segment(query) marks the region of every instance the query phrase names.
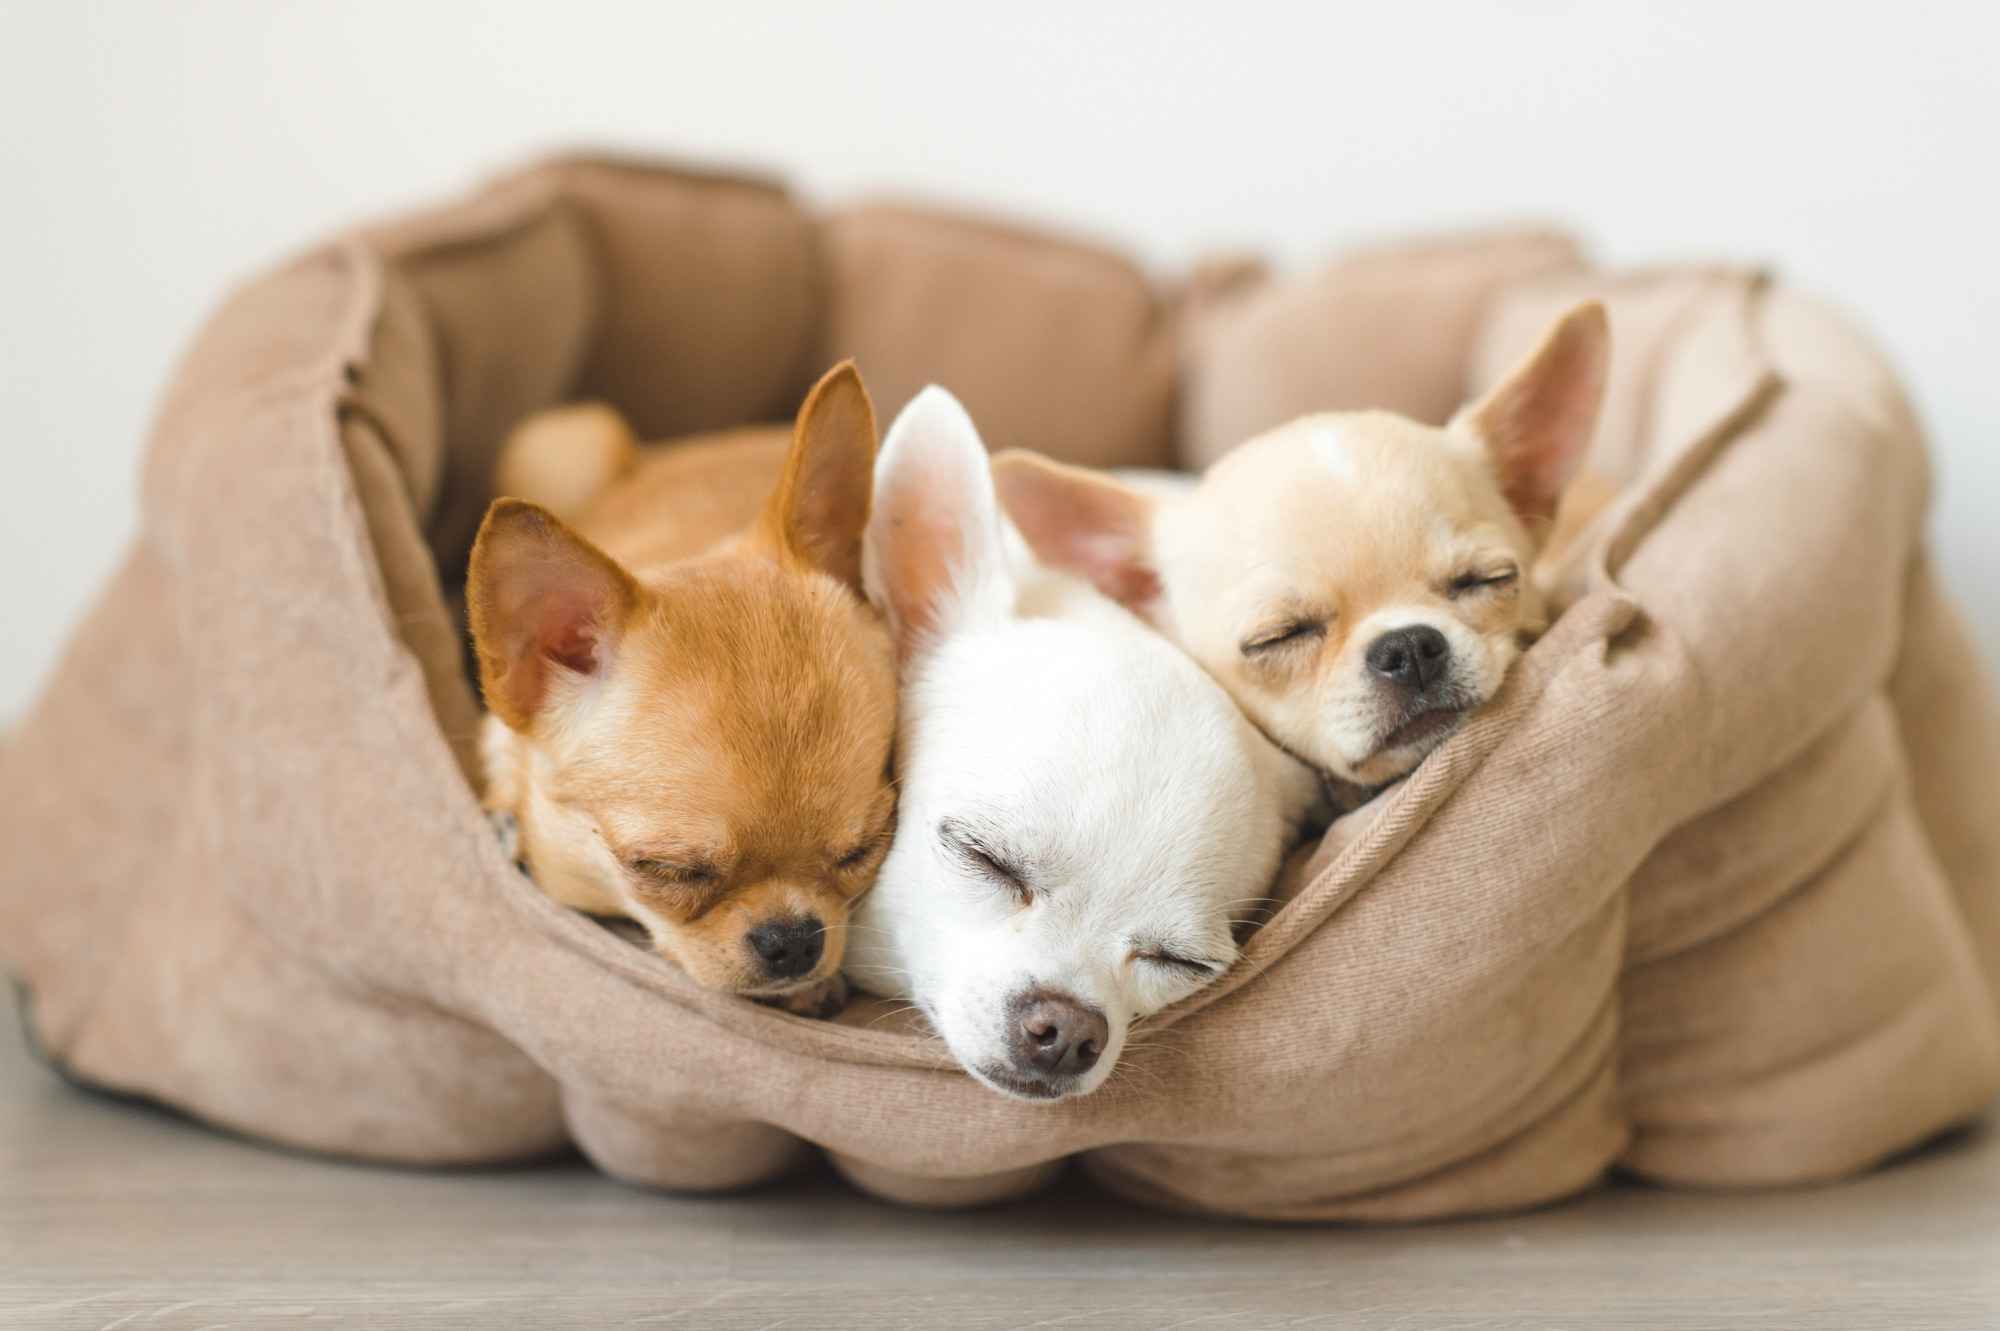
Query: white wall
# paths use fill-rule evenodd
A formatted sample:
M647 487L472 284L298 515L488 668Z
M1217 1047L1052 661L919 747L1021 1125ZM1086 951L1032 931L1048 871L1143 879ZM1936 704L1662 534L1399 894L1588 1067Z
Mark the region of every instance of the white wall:
M19 710L132 528L135 452L173 356L227 284L343 221L438 195L540 147L593 143L765 164L830 197L881 186L987 205L1094 231L1168 266L1215 245L1257 245L1301 263L1347 240L1409 228L1532 214L1571 222L1617 261L1709 255L1759 259L1860 311L1910 373L1937 439L1945 477L1937 533L1953 583L2000 659L2000 322L2000 95L1992 64L2000 28L1992 7L1890 9L1812 4L1636 6L1620 4L1352 5L1065 6L910 4L665 5L213 2L98 4L10 3L0 24L0 239L9 330L0 393L6 467L0 521L0 718Z

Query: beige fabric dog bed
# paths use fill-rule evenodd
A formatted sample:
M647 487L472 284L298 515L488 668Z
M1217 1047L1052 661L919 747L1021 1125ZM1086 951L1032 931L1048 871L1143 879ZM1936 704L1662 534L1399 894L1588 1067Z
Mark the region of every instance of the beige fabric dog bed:
M859 1185L908 1201L972 1202L1034 1186L1070 1157L1114 1189L1163 1205L1263 1217L1392 1219L1510 1208L1576 1192L1616 1165L1667 1183L1743 1186L1828 1178L1863 1168L1978 1113L2000 1084L2000 728L1986 683L1922 550L1928 476L1919 428L1879 355L1830 314L1750 273L1715 268L1603 274L1558 235L1511 234L1371 252L1288 282L1236 262L1160 285L1111 252L946 214L876 207L815 215L764 183L572 160L526 171L447 209L342 237L238 291L200 337L165 399L145 467L141 537L0 761L0 958L30 991L32 1033L73 1076L292 1145L383 1161L514 1161L574 1142L611 1174L674 1188L721 1189L772 1178L819 1146ZM1004 1101L958 1073L937 1041L866 1004L827 1024L692 988L670 965L541 897L507 860L477 808L474 700L451 607L498 440L527 411L576 396L608 397L652 437L783 417L835 356L856 355L886 414L931 379L962 395L990 441L1100 464L1200 463L1252 431L1311 408L1382 405L1438 420L1567 301L1589 291L1612 306L1617 371L1595 464L1629 483L1578 570L1580 601L1526 658L1497 703L1394 791L1358 841L1296 860L1291 892L1230 976L1155 1022L1107 1090L1053 1106Z

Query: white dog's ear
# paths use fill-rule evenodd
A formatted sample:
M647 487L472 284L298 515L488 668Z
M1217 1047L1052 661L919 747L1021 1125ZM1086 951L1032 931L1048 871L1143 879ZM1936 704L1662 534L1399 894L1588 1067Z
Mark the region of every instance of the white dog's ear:
M985 446L964 407L947 390L931 385L918 394L891 424L876 463L874 505L864 545L865 580L870 596L887 612L900 654L906 658L926 640L944 634L973 615L1008 612L1015 595Z
M1609 327L1604 305L1593 300L1570 309L1545 334L1537 347L1482 399L1463 408L1451 421L1451 430L1480 444L1493 464L1509 505L1532 528L1553 518L1562 495L1586 455L1593 436L1604 392L1609 360Z
M992 459L993 480L1005 509L1041 561L1089 580L1105 595L1141 613L1160 595L1160 582L1150 557L1154 501L1106 476L1083 468L1061 464L1027 450L1010 450Z

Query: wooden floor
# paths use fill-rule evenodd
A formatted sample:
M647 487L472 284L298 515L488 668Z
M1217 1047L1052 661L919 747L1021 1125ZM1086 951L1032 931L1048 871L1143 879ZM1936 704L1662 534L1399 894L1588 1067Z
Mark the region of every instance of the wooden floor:
M1152 1216L1071 1186L1028 1204L982 1213L927 1216L868 1203L825 1176L730 1199L678 1199L619 1186L574 1162L519 1172L424 1174L351 1166L259 1148L147 1110L72 1091L27 1056L8 1012L0 1015L0 1328L505 1327L949 1328L1114 1327L1684 1328L2000 1328L2000 1139L1990 1130L1969 1134L1867 1179L1837 1188L1750 1196L1691 1195L1618 1187L1564 1208L1502 1220L1373 1231L1231 1225Z

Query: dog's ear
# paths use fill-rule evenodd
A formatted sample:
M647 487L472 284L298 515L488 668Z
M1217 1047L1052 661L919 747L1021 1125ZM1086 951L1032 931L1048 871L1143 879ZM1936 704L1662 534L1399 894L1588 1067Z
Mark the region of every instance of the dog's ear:
M994 483L1004 509L1042 562L1090 580L1103 594L1141 613L1159 596L1160 582L1150 556L1154 501L1109 477L1086 469L1062 464L1026 450L1010 450L992 459Z
M868 526L865 559L868 591L888 615L900 654L907 659L924 641L977 614L1005 613L1013 602L1014 586L1007 560L1000 512L983 443L963 406L948 391L933 385L920 392L898 416L887 433L876 468L874 512Z
M1562 494L1588 452L1604 394L1609 358L1609 327L1604 305L1593 300L1570 309L1546 332L1537 347L1484 397L1459 411L1449 428L1482 446L1495 469L1505 497L1518 516L1537 533L1554 516Z
M641 599L639 586L619 565L540 506L504 497L491 505L473 546L467 584L468 615L478 657L482 689L489 708L516 731L528 731L560 680L602 675L612 659L629 618Z
M797 415L791 447L781 478L767 506L763 519L768 538L788 560L828 574L860 592L862 540L869 518L877 434L873 405L852 360L835 365L813 388Z

